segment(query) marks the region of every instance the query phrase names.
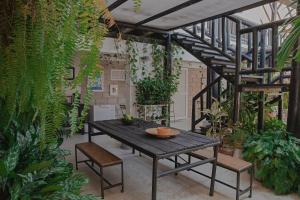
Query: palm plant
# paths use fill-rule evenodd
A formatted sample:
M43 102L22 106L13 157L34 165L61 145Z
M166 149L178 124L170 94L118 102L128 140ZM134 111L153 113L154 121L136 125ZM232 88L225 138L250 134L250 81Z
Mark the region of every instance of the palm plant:
M294 55L293 59L297 60L296 61L296 62L300 62L300 50L299 41L298 43L300 36L300 22L299 7L300 5L299 0L293 0L293 1L292 5L296 5L298 14L297 15L297 16L290 20L286 22L286 24L283 30L287 30L288 32L287 38L286 38L281 47L278 53L278 66L280 67L284 66L285 62L289 60L289 55Z

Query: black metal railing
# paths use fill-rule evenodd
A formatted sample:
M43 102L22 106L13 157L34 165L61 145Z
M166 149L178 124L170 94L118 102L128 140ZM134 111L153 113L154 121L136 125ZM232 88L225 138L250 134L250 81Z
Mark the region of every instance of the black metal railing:
M204 112L203 114L204 109L208 109L210 108L210 104L209 106L207 101L205 106L205 95L207 95L207 93L211 92L212 88L216 86L217 84L219 88L222 78L220 75L218 78L217 78L208 85L197 94L193 97L192 102L192 116L191 123L192 131L195 131L196 125L202 121L205 117ZM196 112L198 110L199 112L198 117L196 113ZM197 109L197 105L199 106ZM198 105L197 103L198 101ZM219 96L220 98L220 95Z

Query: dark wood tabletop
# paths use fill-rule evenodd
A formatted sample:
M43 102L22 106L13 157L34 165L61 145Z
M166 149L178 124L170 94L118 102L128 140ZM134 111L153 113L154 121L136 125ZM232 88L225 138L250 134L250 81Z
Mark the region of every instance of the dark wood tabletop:
M208 147L217 145L220 143L218 139L213 138L191 132L189 131L179 130L181 133L175 137L166 139L160 139L147 134L145 131L148 128L153 128L162 126L152 122L148 122L141 120L137 120L131 125L124 125L121 120L117 119L118 120L109 120L101 121L89 122L90 126L99 130L115 139L132 147L151 157L164 158L183 153L187 153Z

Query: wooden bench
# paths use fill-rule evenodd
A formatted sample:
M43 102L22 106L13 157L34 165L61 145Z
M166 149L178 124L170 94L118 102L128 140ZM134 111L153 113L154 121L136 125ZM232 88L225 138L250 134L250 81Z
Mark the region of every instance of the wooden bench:
M218 153L217 162L217 166L224 168L237 173L236 184L236 186L233 186L220 180L219 181L216 177L215 181L227 186L231 188L236 190L236 200L239 200L240 196L248 192L249 192L249 196L251 199L252 195L252 191L253 177L254 171L252 163L247 162L241 159L223 154L222 153ZM213 156L213 151L207 149L203 149L203 150L196 151L187 155L194 157L198 159L205 159L209 158ZM245 189L241 190L240 187L240 177L241 173L246 171L250 169L250 182L249 186ZM207 175L192 169L190 170L194 172L204 176L208 178L212 178L211 177Z
M122 159L119 158L113 154L96 144L92 142L87 142L83 143L77 144L75 146L75 152L76 170L78 170L78 163L84 163L96 173L101 179L101 195L103 199L104 197L104 190L109 189L113 187L120 186L122 186L121 192L124 192L124 184L123 167L123 163ZM121 182L119 183L114 184L110 183L107 179L104 178L103 172L103 168L111 166L115 166L113 165L121 165ZM78 161L77 158L77 150L81 151L88 159L86 160ZM98 172L94 166L95 163L99 168L101 170ZM104 183L105 182L109 185L105 187L104 188Z

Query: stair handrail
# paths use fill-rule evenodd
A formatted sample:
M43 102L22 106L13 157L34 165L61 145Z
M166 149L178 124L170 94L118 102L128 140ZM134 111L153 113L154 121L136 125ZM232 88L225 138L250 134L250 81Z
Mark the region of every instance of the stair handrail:
M198 122L197 122L199 119L196 120L196 100L200 97L202 96L217 83L222 80L222 76L220 76L217 78L203 89L197 94L193 97L192 102L192 113L191 126L191 130L194 131L195 129L196 124L198 124ZM201 112L201 115L200 119L203 118L203 114ZM202 101L201 103L203 103Z

